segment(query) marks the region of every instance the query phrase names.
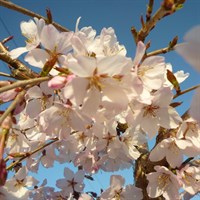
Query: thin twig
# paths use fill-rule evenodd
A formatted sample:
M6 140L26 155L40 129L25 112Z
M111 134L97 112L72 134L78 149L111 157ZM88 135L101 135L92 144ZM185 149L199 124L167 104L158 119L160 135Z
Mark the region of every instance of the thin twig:
M9 166L5 169L10 170L19 163L28 157L34 154L48 146L57 141L58 141L58 138L56 138L52 141L50 141L50 142L43 145L37 148L33 151L29 153L28 153L24 156L18 160L9 165Z
M17 72L21 72L21 76L23 74L24 77L23 78L25 79L38 77L38 74L34 72L28 67L20 61L17 59L12 59L10 55L9 54L8 50L5 48L4 43L3 45L0 41L0 60L4 61L5 62L10 65L13 69L15 69L16 72L15 72L17 75ZM13 77L15 77L15 74L13 74Z
M178 93L174 95L173 99L174 99L186 93L196 89L199 87L200 87L200 83L199 85L194 86L185 90L181 91Z
M18 93L18 94L11 104L10 105L1 116L0 119L0 126L2 123L9 114L14 110L18 103L22 101L23 98L26 93L26 90L22 90L22 91Z
M11 76L11 75L6 73L0 72L0 76L5 76L6 77L13 78L13 76Z
M42 19L41 18L45 20L46 23L48 23L48 19L36 13L22 7L8 1L2 0L0 0L0 6L2 6L8 8L12 10L14 10L28 16L33 17L37 17L38 19ZM68 32L71 31L66 28L57 23L53 22L52 23L58 30Z
M149 0L149 3L147 7L146 16L146 21L149 21L151 18L151 16L153 9L154 0Z
M23 87L28 85L29 84L37 84L41 82L46 81L50 79L50 77L41 77L39 78L32 79L26 80L18 81L12 84L8 85L5 86L0 88L0 93L13 89L19 87Z
M133 26L131 30L131 31L133 35L134 39L136 43L136 45L139 41L143 41L144 42L146 38L152 29L156 26L157 22L166 16L170 14L171 14L175 13L178 9L177 8L183 4L184 4L184 1L176 1L178 2L174 2L170 7L164 3L156 12L142 27L138 32L136 30Z

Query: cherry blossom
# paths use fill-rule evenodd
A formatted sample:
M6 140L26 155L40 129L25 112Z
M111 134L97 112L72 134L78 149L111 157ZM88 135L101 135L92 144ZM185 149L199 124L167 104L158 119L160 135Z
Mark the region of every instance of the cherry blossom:
M183 152L179 148L176 143L176 138L171 137L163 140L159 143L156 146L151 152L149 158L149 159L154 162L164 159L162 158L166 158L167 162L169 163L171 167L176 168L174 167L179 167L183 161Z
M188 192L189 194L193 195L198 192L200 191L200 168L198 167L187 165L186 166L181 169L182 170L177 170L177 176L184 190Z
M10 55L13 57L11 58L16 58L20 56L20 55L29 51L35 48L40 44L41 40L40 35L41 37L41 33L45 25L45 21L42 19L40 19L34 18L34 22L33 20L29 20L28 22L23 21L20 25L22 34L24 36L27 38L26 43L26 47L20 47L15 49L10 52Z
M129 185L124 188L125 181L123 177L119 175L112 175L110 179L110 187L101 194L100 200L112 200L116 199L125 200L130 200L134 198L135 200L139 200L143 198L143 197L142 193L140 189L134 186L130 185Z
M34 18L34 21L22 22L21 27L22 34L27 38L26 46L14 49L8 53L13 59L18 58L22 53L27 53L24 60L32 66L43 69L38 76L47 76L51 80L35 84L31 84L24 88L14 88L0 94L0 102L8 102L14 99L21 90L26 91L24 98L16 108L2 123L0 130L7 129L8 135L5 145L1 144L0 149L10 162L23 158L24 162L16 168L11 166L17 172L0 189L0 198L7 200L22 199L26 200L30 198L34 200L45 199L92 200L96 198L103 200L138 200L143 199L144 189L150 198L156 198L161 196L167 200L178 200L182 197L179 193L181 187L186 192L193 195L200 191L200 170L197 164L183 156L193 157L199 155L200 151L199 105L198 100L200 92L198 88L189 111L193 118L182 119L172 105L174 97L173 91L174 87L168 76L169 71L180 85L189 75L181 70L174 74L171 64L165 62L164 56L149 56L147 45L140 40L137 44L135 58L127 58L125 46L120 44L112 27L102 29L99 35L91 26L78 29L80 18L76 22L75 32L60 32L53 24L48 24L42 19ZM84 190L84 179L88 173L91 177L100 170L110 172L139 166L145 157L154 167L148 169L148 165L140 169L148 188L139 188L133 184L125 186L125 179L119 175L111 175L109 188L98 194L93 194ZM28 171L37 173L41 165L46 168L53 167L55 162L64 163L71 163L79 169L76 173L68 168L64 168L64 177L55 181L59 192L48 186L46 180L39 184L37 180L28 175ZM200 48L199 36L195 34L200 32L200 27L196 27L187 34L185 38L187 44L178 45L176 49L188 62L199 70L199 59L197 53ZM155 145L153 149L149 149L147 138L151 138L157 136ZM1 81L0 86L11 85L10 81ZM164 159L168 162L163 165L159 161ZM4 142L1 135L0 142ZM137 185L137 176L134 181ZM177 92L177 96L182 94Z
M8 191L13 195L14 195L16 199L24 199L24 200L28 199L29 193L30 192L28 188L26 187L29 187L37 185L38 181L34 178L29 176L27 176L28 172L27 168L25 166L19 169L19 170L12 179L10 179L7 181L5 186Z
M179 197L179 191L180 185L177 178L175 174L174 174L167 168L163 166L156 166L153 168L157 171L156 172L152 172L146 175L147 178L149 182L147 188L147 192L149 196L149 197L154 198L159 197L161 194L166 200L170 200L172 199L177 200L181 199Z
M82 191L84 187L83 181L84 177L84 171L80 170L76 173L75 173L68 168L65 168L64 170L64 174L65 178L63 179L58 179L56 183L57 187L62 189L62 193L63 197L68 196L71 194L73 194L74 191L78 192L82 192Z
M150 104L145 104L138 102L132 102L131 106L134 111L133 116L134 114L134 121L133 119L128 123L134 123L132 124L136 125L140 124L141 128L146 132L147 132L150 138L151 138L157 133L159 126L161 126L165 128L176 128L182 120L177 112L169 105L171 102L173 95L170 89L165 87L157 91L153 94L153 98ZM159 100L162 99L162 101Z
M61 64L64 60L61 55L64 55L71 50L71 43L70 41L73 34L72 32L62 32L60 33L52 24L44 26L44 27L41 32L40 38L41 40L41 44L46 50L40 48L36 48L32 50L26 55L25 60L27 62L31 65L37 67L42 68L48 60L52 62L51 64L53 65L57 62Z

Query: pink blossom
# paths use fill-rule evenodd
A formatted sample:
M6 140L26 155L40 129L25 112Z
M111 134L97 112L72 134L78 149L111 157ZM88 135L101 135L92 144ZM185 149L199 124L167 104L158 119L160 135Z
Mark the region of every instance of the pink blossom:
M57 187L62 189L62 192L63 196L68 196L75 191L78 192L82 192L82 191L84 187L83 181L84 177L84 173L83 170L80 170L76 173L75 173L71 170L69 168L65 168L64 170L64 174L65 178L63 179L58 179L56 183Z
M179 167L183 161L183 153L176 144L176 138L172 138L172 137L163 140L155 146L155 147L151 152L149 158L149 159L154 162L164 159L162 158L166 158L167 162L169 163L171 167L176 168L174 167Z
M141 189L136 187L132 185L129 185L124 188L125 180L122 176L118 175L112 175L110 179L110 187L101 194L100 199L101 200L112 200L116 199L125 200L130 200L134 199L136 200L140 200L143 198L142 191Z
M29 20L28 22L21 22L20 26L21 28L22 35L26 37L27 38L26 43L26 47L20 47L15 49L10 52L11 57L14 59L18 57L22 54L31 50L37 47L40 43L40 35L42 30L45 25L45 21L42 19L40 19L34 18L35 22L33 20Z
M152 172L146 175L149 182L147 188L147 192L149 196L149 197L154 198L158 197L162 195L167 200L179 200L179 190L180 186L177 178L175 174L173 174L170 170L163 166L156 166L153 168L157 171L156 172Z
M52 78L48 83L48 87L52 88L53 89L60 89L64 87L67 81L67 77L65 76L56 76Z
M188 192L189 194L193 195L198 192L200 192L200 168L195 166L186 165L185 167L184 167L180 170L176 170L177 174L177 178L179 179L180 183L184 190Z

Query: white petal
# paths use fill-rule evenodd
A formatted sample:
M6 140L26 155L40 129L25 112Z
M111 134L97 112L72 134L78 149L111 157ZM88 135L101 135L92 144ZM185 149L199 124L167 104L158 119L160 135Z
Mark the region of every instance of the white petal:
M45 51L41 49L34 49L32 50L26 55L24 60L30 64L31 65L36 67L43 68L43 67L46 62L50 57L48 53Z
M96 59L91 57L85 56L77 56L77 61L69 61L68 66L69 70L75 74L76 75L80 77L92 77L95 70L97 66L96 65Z
M137 66L140 62L145 52L146 48L145 44L143 42L139 41L137 45L136 54L133 62L134 66Z
M41 33L41 42L44 47L49 50L54 51L56 46L58 37L59 37L59 33L57 29L54 26L50 24L51 25L46 25L43 29Z
M72 180L74 177L74 172L68 168L65 168L64 171L64 175L67 180Z
M200 71L200 58L199 54L200 48L200 43L194 42L189 42L191 43L187 43L179 45L176 47L176 51L182 56L183 56L184 59L197 70Z
M12 59L16 59L17 58L22 54L29 51L26 47L21 47L14 49L11 51L9 53Z
M198 123L200 126L200 87L197 89L196 90L195 95L193 97L190 110L189 111L190 114Z
M101 58L99 58L98 63L98 69L97 73L100 75L101 74L106 74L110 76L117 75L123 75L128 73L129 72L130 72L132 66L131 65L131 60L126 58L126 57L119 55L116 55L107 57Z

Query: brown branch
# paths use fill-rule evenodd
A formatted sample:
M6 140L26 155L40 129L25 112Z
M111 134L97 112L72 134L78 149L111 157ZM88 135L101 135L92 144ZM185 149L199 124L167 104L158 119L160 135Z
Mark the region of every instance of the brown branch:
M11 69L12 73L11 75L15 78L18 79L26 79L38 77L38 74L34 72L28 67L20 61L17 59L12 59L4 45L0 42L0 60L4 61L6 63L11 66L12 70Z
M131 31L133 35L134 39L136 43L136 44L140 41L144 42L146 38L152 29L156 26L157 22L166 16L174 13L184 4L184 0L175 1L169 5L167 0L164 0L162 5L161 6L151 18L144 24L143 25L141 29L137 32L135 28L136 27L132 27Z
M50 142L40 146L41 147L36 148L35 150L31 152L27 152L23 157L9 165L7 168L7 170L10 170L19 163L28 157L38 152L48 146L57 141L58 141L58 138L53 139L55 140L50 141Z
M0 88L0 93L13 89L19 87L23 87L28 85L29 84L37 84L41 82L46 81L50 79L50 77L41 77L39 78L31 79L20 81L18 81L9 85L7 85L3 87Z
M194 86L185 90L181 91L178 93L174 95L173 99L174 99L186 93L196 89L199 87L200 87L200 83L199 85Z
M14 10L28 16L33 17L37 17L38 19L42 19L40 18L44 19L45 22L48 23L48 19L36 13L24 8L13 3L8 1L2 0L0 0L0 6L2 6L12 10ZM66 28L57 23L53 22L52 23L58 30L66 32L67 32L71 31Z
M10 105L1 116L0 119L0 125L2 124L5 119L15 108L19 102L21 102L25 94L26 94L26 90L22 90L16 97Z
M147 7L146 16L146 21L149 21L151 18L151 16L153 9L154 0L149 0L149 3Z

